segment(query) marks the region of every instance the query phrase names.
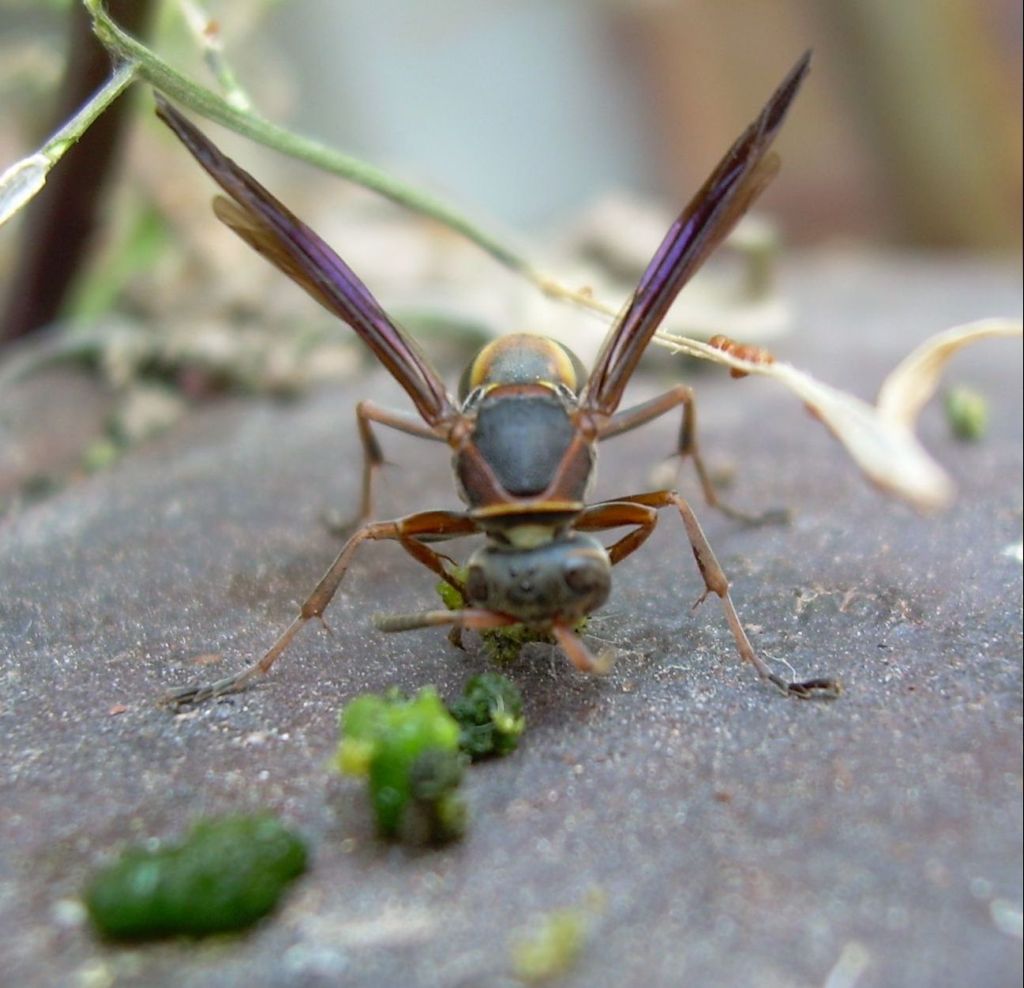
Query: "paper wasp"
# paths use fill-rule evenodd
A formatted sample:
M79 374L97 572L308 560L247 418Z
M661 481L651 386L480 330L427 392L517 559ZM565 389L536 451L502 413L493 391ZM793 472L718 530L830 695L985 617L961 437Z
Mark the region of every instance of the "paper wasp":
M183 687L167 697L172 702L195 702L239 689L255 676L266 673L308 620L322 617L360 545L373 540L396 540L413 558L459 590L468 607L377 620L379 629L393 631L439 625L486 630L518 623L550 634L576 668L588 672L605 671L574 630L579 620L604 604L610 592L612 567L637 550L653 532L661 508L678 510L706 588L700 599L713 592L720 598L739 653L765 679L790 696L833 695L838 686L828 678L791 683L776 675L752 648L731 599L726 578L689 504L674 491L659 490L587 505L585 497L594 469L598 442L633 429L681 406L682 422L677 452L693 459L708 503L721 508L696 447L693 391L681 384L639 405L618 411L623 394L640 358L675 297L774 176L779 159L768 150L809 67L809 52L794 66L753 123L741 135L670 228L624 310L609 331L589 375L569 349L547 338L523 334L508 335L485 346L464 373L456 399L410 337L392 320L348 266L324 242L158 95L158 114L229 197L214 199L214 212L232 230L357 333L410 396L419 416L387 410L367 400L358 404L356 418L364 453L360 524L285 631L259 661L239 673L208 685ZM383 460L374 425L449 444L457 488L466 511L428 510L390 521L373 521L373 479ZM463 580L430 543L478 534L487 540L469 559ZM619 528L630 530L606 548L592 533Z

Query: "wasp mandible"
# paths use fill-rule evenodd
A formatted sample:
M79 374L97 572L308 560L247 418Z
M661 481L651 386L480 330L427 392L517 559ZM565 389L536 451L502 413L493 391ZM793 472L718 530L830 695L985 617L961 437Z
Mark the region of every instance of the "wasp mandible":
M391 540L461 593L468 607L379 619L376 625L386 632L446 624L459 629L489 629L518 624L550 635L576 668L588 673L606 670L573 629L609 598L612 568L639 548L654 531L660 508L675 508L683 524L708 594L719 596L740 656L785 694L802 697L835 694L838 685L829 678L787 683L754 652L729 593L729 584L688 502L672 490L657 490L587 505L585 495L594 472L598 444L682 407L678 454L693 459L707 502L721 508L698 452L693 391L682 383L653 399L620 411L623 393L649 341L679 292L778 171L778 158L768 150L809 68L809 52L794 66L751 125L742 133L668 231L627 304L607 334L589 376L572 351L550 339L518 332L487 344L469 364L455 398L412 339L388 315L358 277L332 249L254 179L224 155L158 93L156 111L229 198L216 197L213 211L227 226L358 334L410 396L419 416L385 409L368 400L357 404L356 419L364 453L360 523L289 626L256 664L220 681L176 690L167 698L174 703L195 702L234 691L268 671L305 623L322 615L336 593L357 549L367 541ZM383 426L450 446L457 491L467 510L424 510L392 521L373 521L373 478L384 460L373 426ZM470 556L463 577L431 543L479 534L486 542ZM593 533L622 528L629 531L607 546Z

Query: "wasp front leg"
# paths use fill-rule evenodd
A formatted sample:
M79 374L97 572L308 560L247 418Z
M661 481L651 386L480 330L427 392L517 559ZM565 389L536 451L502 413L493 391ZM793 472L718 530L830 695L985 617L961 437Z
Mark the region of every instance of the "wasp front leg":
M634 529L608 547L609 558L613 565L623 560L643 544L652 532L657 522L657 510L671 505L676 507L682 520L699 570L706 588L696 603L700 604L710 592L719 597L741 658L753 665L758 674L785 694L802 698L838 696L841 690L839 682L826 677L791 683L778 676L757 654L749 640L729 592L729 583L691 507L682 497L672 491L660 491L629 496L589 507L577 520L576 529L590 531L630 526Z
M409 554L446 580L453 581L445 564L448 560L424 544L419 538L448 538L474 534L477 530L476 523L463 514L446 511L427 511L393 521L367 523L348 539L327 571L301 606L299 613L263 656L256 662L236 674L208 684L189 685L172 691L163 697L163 702L172 705L201 702L214 697L239 691L253 679L266 674L303 627L314 618L322 620L323 614L335 595L356 551L365 541L397 540Z

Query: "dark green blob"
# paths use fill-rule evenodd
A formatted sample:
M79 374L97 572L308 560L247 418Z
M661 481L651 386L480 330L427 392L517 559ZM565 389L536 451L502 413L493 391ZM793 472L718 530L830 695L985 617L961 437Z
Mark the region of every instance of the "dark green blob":
M306 870L308 854L304 841L268 815L226 817L198 822L183 842L154 850L134 848L93 877L85 891L84 902L92 923L100 934L111 939L142 939L183 934L197 936L244 929L268 913L276 904L286 885Z
M522 696L516 685L502 675L495 673L485 673L469 679L461 696L449 705L449 710L461 728L459 743L462 750L474 760L490 756L502 756L514 751L525 726Z

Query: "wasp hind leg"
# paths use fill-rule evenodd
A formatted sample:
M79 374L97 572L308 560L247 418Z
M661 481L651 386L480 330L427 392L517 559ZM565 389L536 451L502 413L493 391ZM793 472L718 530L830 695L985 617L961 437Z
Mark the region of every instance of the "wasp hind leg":
M387 464L378 439L371 423L375 422L416 437L436 441L444 441L444 437L417 417L383 408L365 399L356 405L357 428L363 452L363 461L359 513L355 516L343 516L340 512L332 510L324 513L323 521L329 532L340 537L351 535L361 527L371 522L374 515L374 482L380 469Z
M575 527L582 531L598 531L618 527L632 526L632 530L608 547L609 558L613 565L630 555L646 541L656 525L658 509L672 505L676 507L683 522L697 565L705 584L705 590L695 603L696 608L711 592L719 596L740 657L750 663L762 679L770 683L787 696L833 698L841 693L841 684L830 678L817 678L792 683L777 675L753 649L731 598L728 581L693 511L683 498L671 491L659 491L630 496L592 506L584 511L577 520Z
M727 517L748 525L778 524L788 522L790 515L787 509L772 509L756 514L736 509L722 499L703 460L697 440L696 401L692 388L685 385L677 385L665 393L631 408L624 409L611 417L599 433L599 440L610 438L646 424L682 405L683 413L675 454L681 463L688 458L692 461L706 503Z

